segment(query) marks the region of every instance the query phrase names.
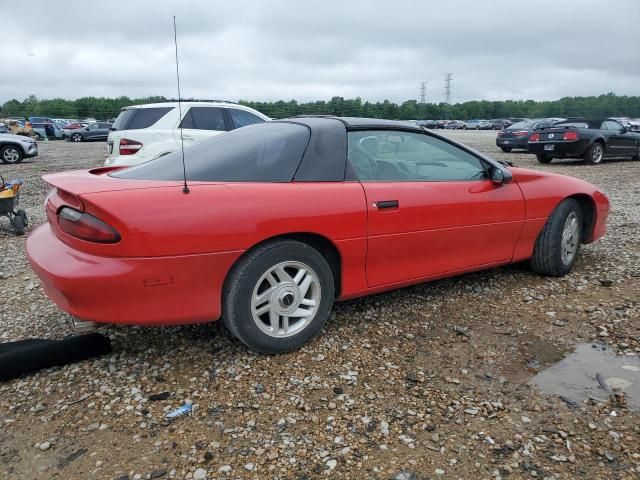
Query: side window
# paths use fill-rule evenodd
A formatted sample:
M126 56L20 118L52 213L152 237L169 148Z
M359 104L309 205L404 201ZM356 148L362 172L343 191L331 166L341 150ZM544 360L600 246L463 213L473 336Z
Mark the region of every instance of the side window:
M480 159L465 151L442 140L419 133L376 130L378 131L356 131L348 133L348 157L360 181L392 181L396 182L453 181L478 180L487 178L487 173Z
M235 128L239 128L245 126L257 123L261 123L265 121L263 119L249 112L239 109L229 108L228 111L232 119Z
M89 130L97 130L99 128L99 124L95 123L94 123L89 126Z
M179 124L179 128L189 129L193 129L195 128L191 112L192 109L189 109L186 113L180 125Z
M607 120L602 123L601 128L602 129L604 129L614 131L618 131L622 129L622 125L614 121L608 120Z
M192 107L190 111L194 126L190 128L202 130L207 130L226 131L227 129L225 123L222 109L213 107Z

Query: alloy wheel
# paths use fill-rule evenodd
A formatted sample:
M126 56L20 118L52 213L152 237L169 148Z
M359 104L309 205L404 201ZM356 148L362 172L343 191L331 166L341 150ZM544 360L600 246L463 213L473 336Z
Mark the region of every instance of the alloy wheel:
M576 212L572 211L567 217L563 229L561 243L561 256L562 262L566 265L570 265L572 261L573 261L578 249L579 239L579 222Z
M3 154L3 158L6 163L15 163L19 161L20 159L20 152L14 147L9 147L4 149Z
M319 308L321 300L321 286L318 276L310 266L300 262L286 261L269 268L259 279L254 288L251 300L251 313L256 326L267 335L277 338L284 338L297 334L309 325L314 318Z

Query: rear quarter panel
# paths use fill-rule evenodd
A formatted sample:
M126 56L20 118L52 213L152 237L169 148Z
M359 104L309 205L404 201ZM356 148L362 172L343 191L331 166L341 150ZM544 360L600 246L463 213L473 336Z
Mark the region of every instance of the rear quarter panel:
M356 182L306 182L302 183L261 183L191 184L189 194L182 193L182 187L164 187L115 192L100 192L81 195L86 210L110 224L121 233L120 254L129 257L156 257L231 252L241 253L270 238L292 233L311 233L323 236L336 246L341 256L343 291L366 288L365 270L367 222L366 201L362 186ZM100 253L108 256L108 246Z

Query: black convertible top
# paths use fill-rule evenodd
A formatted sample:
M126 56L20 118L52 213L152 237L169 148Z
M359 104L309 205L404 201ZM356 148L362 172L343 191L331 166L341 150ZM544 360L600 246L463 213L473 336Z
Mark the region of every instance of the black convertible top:
M418 125L413 123L393 120L357 117L343 117L328 115L315 115L311 116L299 116L286 120L307 124L307 121L314 119L322 119L338 121L342 123L348 130L354 130L366 128L400 129L407 130L424 131L424 129Z

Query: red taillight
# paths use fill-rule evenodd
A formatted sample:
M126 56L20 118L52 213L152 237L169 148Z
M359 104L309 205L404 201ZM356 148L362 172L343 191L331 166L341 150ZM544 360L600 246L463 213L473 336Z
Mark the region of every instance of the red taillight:
M529 137L529 141L532 142L538 142L540 139L540 134L538 133L534 133Z
M120 235L114 228L97 218L89 214L67 207L63 207L58 214L58 223L62 231L74 237L84 240L97 243L117 243L120 239Z
M497 134L498 137L500 137L504 135L504 132L503 131L499 131Z
M517 131L512 134L517 137L520 136L526 136L528 135L528 131Z
M128 139L121 139L119 143L119 155L131 155L135 154L142 148L143 144L140 142Z
M578 132L574 131L566 131L563 136L563 140L567 141L576 140L579 138Z

